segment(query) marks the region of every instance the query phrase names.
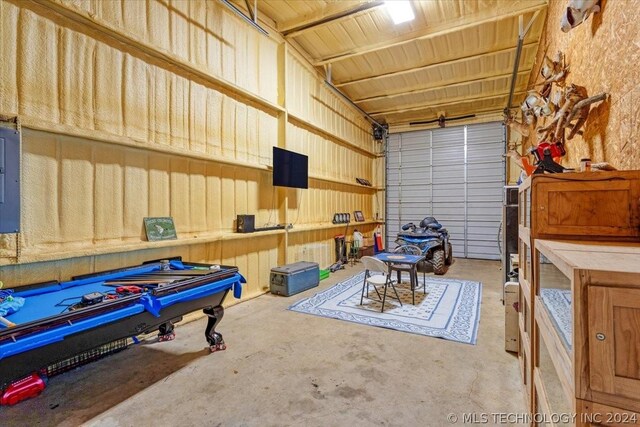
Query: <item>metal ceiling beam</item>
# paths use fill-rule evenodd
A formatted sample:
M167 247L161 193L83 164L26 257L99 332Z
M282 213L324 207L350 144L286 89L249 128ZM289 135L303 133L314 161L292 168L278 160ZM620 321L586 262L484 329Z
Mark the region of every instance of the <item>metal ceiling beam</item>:
M484 57L516 50L515 46L503 49L484 52L483 53L464 56L453 59L430 64L424 66L395 71L389 73L366 77L338 83L334 83L336 87L341 87L354 84L362 83L370 81L394 77L401 75L414 73L445 65L453 64L469 60L478 59ZM537 46L538 42L531 42L524 45L524 47Z
M418 121L426 119L427 118L419 118L417 117L413 119L407 119L407 121L390 122L389 125L391 133L396 133L404 131L411 131L423 129L431 127L431 125L422 125L422 127L410 124L411 122ZM475 115L475 120L477 120L484 117L484 118L494 116L498 119L498 118L502 118L502 107L490 107L483 109L477 110L473 110L471 114Z
M302 23L296 26L287 26L290 28L279 28L282 35L288 38L295 37L307 31L317 29L328 24L337 22L350 17L354 15L363 13L384 5L384 1L371 1L371 2L360 4L354 8L340 9L330 12L324 16L308 22Z
M475 83L486 82L512 76L511 72L507 73L492 75L484 77L460 80L441 85L400 92L355 100L352 102L359 104L366 102L377 101L384 99L389 99L401 96L418 94L438 90L444 88L448 88L460 86L464 86ZM531 69L523 71L519 71L518 75L527 75L530 73Z
M374 112L370 113L371 116L380 116L392 114L396 114L422 110L427 109L439 109L445 106L455 105L467 102L481 101L482 100L493 99L506 97L510 94L507 92L502 93L490 95L484 95L479 97L473 98L467 98L463 97L447 102L431 104L432 105L423 105L406 108L399 109L395 110L390 110ZM521 94L527 93L525 91L515 92Z
M313 65L320 66L329 63L340 61L369 53L398 46L420 40L426 40L432 38L438 37L476 27L481 25L515 17L524 14L538 11L546 7L546 4L540 4L532 7L512 11L502 14L488 17L481 19L475 19L460 25L448 27L438 31L430 31L418 33L414 32L407 35L377 44L366 46L361 46L348 52L344 52L328 57L318 58Z
M378 127L383 127L383 125L377 121L369 114L364 110L357 105L347 96L343 93L337 88L329 81L325 79L324 83L335 93L362 113L366 119L367 119L374 125Z
M252 21L257 22L257 17L249 3L249 0L245 0L245 4L248 11L250 15L250 17ZM256 9L257 11L257 6Z
M228 0L220 0L222 4L226 5L230 9L240 17L246 22L248 23L264 35L268 36L268 32L263 28L255 21L251 18L246 15L237 7ZM255 17L257 20L257 7L255 13Z
M506 109L508 111L511 107L514 89L519 67L520 60L523 43L525 37L538 15L539 15L540 11L536 11L533 16L530 20L525 28L523 28L523 15L519 15L519 32L516 50L516 56L511 80L509 96Z

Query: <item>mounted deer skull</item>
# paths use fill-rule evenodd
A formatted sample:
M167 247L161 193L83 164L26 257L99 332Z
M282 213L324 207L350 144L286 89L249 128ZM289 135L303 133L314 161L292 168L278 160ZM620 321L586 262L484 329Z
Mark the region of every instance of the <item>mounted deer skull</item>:
M579 101L588 97L586 88L571 83L565 90L564 101L563 105L557 112L551 122L545 126L537 130L539 140L549 140L549 134L551 133L551 141L558 141L564 139L564 128L568 123L568 118L575 104ZM551 132L554 126L555 126L555 131Z
M536 168L536 166L531 164L528 157L520 154L517 150L515 144L508 144L508 150L503 156L503 158L510 158L519 168L523 169L528 176L532 174Z
M567 32L584 22L591 14L600 12L599 0L570 0L561 20L561 29L563 32Z
M505 158L507 157L512 159L512 161L514 161L516 165L522 169L524 169L524 167L522 161L523 156L518 152L515 145L511 144L507 146L508 150L503 156Z
M521 106L524 116L527 117L527 122L529 122L528 117L532 114L538 117L546 117L551 115L555 111L554 105L550 102L538 92L534 90L528 92L528 94Z
M555 83L562 88L568 72L569 67L564 64L564 57L563 53L559 51L555 60L553 60L545 54L541 68L540 73L543 79L541 92L540 92L543 97L548 98L551 92L552 84Z
M504 123L511 129L519 133L524 137L529 137L531 124L521 123L515 120L515 117L513 117L509 114L505 114Z

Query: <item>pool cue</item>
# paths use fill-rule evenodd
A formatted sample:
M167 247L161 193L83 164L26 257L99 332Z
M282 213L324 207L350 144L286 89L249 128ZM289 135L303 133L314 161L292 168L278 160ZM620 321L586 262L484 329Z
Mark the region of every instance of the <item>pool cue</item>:
M9 328L11 327L15 327L16 325L16 324L8 320L1 316L0 317L0 322L2 323Z
M125 280L121 281L111 281L103 283L106 286L124 286L122 285L138 286L142 287L147 286L156 286L169 284L172 282L162 281L140 281Z
M194 276L207 275L213 272L208 269L206 270L173 270L165 271L159 270L148 273L141 273L144 274L170 275L181 276Z

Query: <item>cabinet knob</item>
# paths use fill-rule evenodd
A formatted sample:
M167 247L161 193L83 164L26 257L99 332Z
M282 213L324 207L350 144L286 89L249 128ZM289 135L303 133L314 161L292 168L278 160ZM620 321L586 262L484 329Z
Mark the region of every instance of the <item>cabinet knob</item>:
M600 341L604 341L606 338L605 334L601 333L596 333L596 339Z

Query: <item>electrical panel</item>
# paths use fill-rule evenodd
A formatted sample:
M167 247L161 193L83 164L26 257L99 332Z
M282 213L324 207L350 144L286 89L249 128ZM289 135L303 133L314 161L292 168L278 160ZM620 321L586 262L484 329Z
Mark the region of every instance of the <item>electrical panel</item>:
M20 231L20 135L18 130L5 127L0 127L0 233L16 233Z

